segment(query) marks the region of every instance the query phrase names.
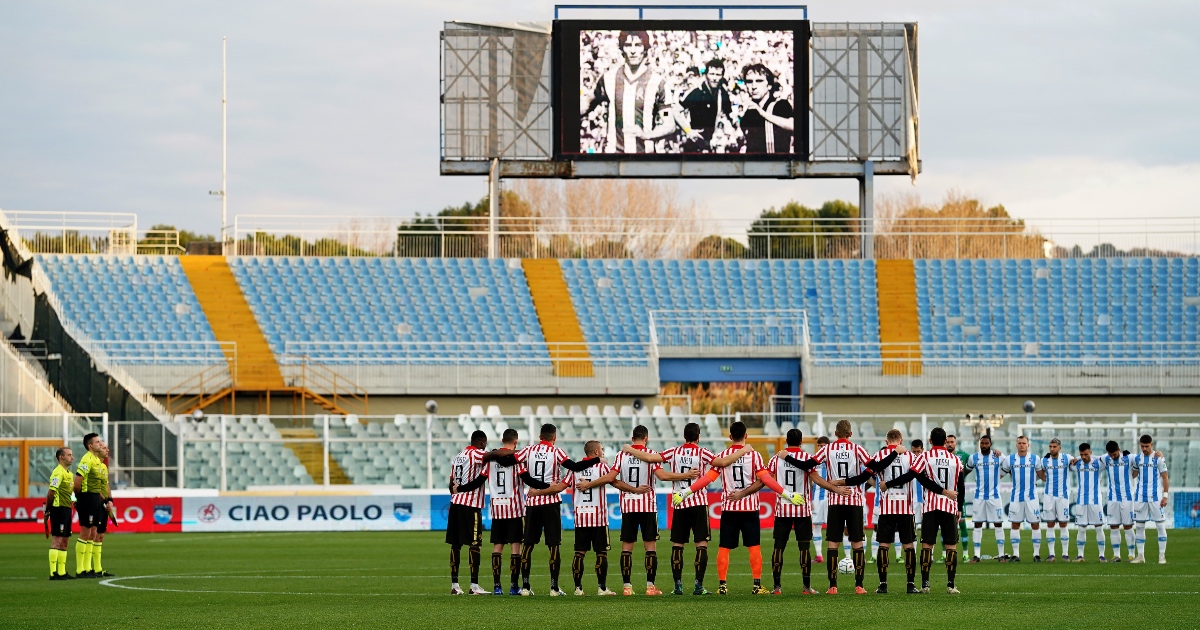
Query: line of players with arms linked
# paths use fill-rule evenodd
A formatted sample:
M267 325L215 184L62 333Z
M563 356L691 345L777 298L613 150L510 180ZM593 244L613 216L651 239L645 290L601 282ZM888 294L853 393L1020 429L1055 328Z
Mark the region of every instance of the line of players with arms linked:
M106 443L98 434L90 433L82 438L86 453L81 457L74 473L70 470L75 458L70 447L58 448L55 454L57 464L49 477L49 489L44 507L44 522L46 534L51 540L49 555L49 580L72 580L78 578L102 578L115 576L103 568L102 561L103 542L110 519L116 526L115 511L109 486L109 473L107 463L110 452ZM76 544L76 573L73 577L66 571L66 566L74 513L78 514L80 534Z
M888 431L885 448L872 455L853 442L850 423L843 420L835 427L835 441L819 437L815 456L801 449L803 435L795 428L786 433L786 447L766 462L746 441L746 425L735 421L728 430L732 445L718 454L699 446L700 425L686 424L683 445L658 453L646 447L648 431L640 425L610 465L598 440L585 443L585 459L575 462L556 446L556 426L542 425L538 442L519 450L515 430L504 431L502 448L486 452L486 434L476 431L469 446L452 459L447 541L451 546L451 594L465 593L458 581L462 546L469 547L470 594L489 594L479 584L485 485L491 513L492 569L495 595L502 595L503 554L510 548L509 595L534 595L529 578L533 551L544 535L549 552L550 596L560 596L561 492L572 491L576 539L571 571L577 596L582 596L586 554L593 551L599 596L617 595L607 587L609 538L606 484L620 491L622 595L632 595L633 548L642 538L647 596L656 596L658 523L654 479L672 483L671 563L675 595L683 595L684 545L691 539L695 546L693 595L709 595L704 585L711 536L706 486L720 478L722 485L718 558L718 594L728 594L729 553L740 545L748 547L754 594L781 594L785 550L793 535L798 543L804 594L816 594L811 581L814 542L817 563L826 562L829 595L838 593L838 549L847 539L857 594L864 594L864 484L876 484L874 516L878 593L887 593L889 561L898 538L897 558L903 557L908 593L928 593L934 546L940 533L949 594L959 594L955 585L959 539L967 540L960 491L969 472L976 473L974 561L979 563L982 529L1004 521L998 482L1006 474L1014 479L1009 509L1014 553L1003 553L1003 537L997 528L1000 561L1019 560L1020 524L1031 522L1036 561L1040 560L1039 520L1045 515L1051 531L1061 525L1064 559L1067 551L1067 473L1074 470L1080 478L1076 514L1080 529L1077 560L1083 560L1084 527L1096 527L1101 560L1105 560L1102 531L1106 511L1113 531L1114 561L1120 556L1120 528L1125 529L1131 562L1144 562L1145 523L1157 523L1161 563L1166 561L1165 505L1169 481L1163 454L1153 451L1151 437L1142 435L1139 454L1122 453L1114 441L1107 444L1108 457L1093 458L1089 444L1081 444L1079 458L1064 455L1056 438L1046 456L1031 455L1027 437L1018 438L1017 454L1003 456L985 435L976 454L955 451L958 441L939 427L931 431L927 452L919 439L906 451L900 430ZM762 586L759 491L765 487L776 492L772 558L773 590ZM1109 474L1108 510L1100 504L1100 472ZM1046 482L1044 505L1036 505L1035 480ZM821 558L822 523L827 534L827 554ZM919 533L921 546L919 561L915 544ZM919 565L921 586L914 582Z

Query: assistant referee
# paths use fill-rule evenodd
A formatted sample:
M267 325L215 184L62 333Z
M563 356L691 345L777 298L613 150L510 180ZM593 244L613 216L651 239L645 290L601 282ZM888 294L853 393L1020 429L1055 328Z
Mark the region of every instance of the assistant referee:
M73 453L69 447L62 447L55 452L57 465L52 471L49 481L49 489L44 510L45 519L49 520L52 539L49 555L50 580L71 580L76 578L67 573L66 566L72 523L72 505L73 485L70 467L73 461Z

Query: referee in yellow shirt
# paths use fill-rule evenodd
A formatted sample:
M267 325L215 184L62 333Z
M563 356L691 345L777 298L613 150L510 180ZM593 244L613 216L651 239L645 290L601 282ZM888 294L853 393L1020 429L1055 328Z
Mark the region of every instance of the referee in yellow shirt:
M53 469L49 481L49 489L44 510L45 517L50 523L50 530L52 541L49 553L50 580L71 580L76 579L65 571L72 525L72 513L73 477L70 471L70 466L73 461L73 453L69 447L63 447L56 451L57 466Z
M74 483L78 498L76 509L80 524L80 536L76 546L76 576L82 578L107 577L111 575L104 572L100 561L102 545L97 542L98 528L107 521L112 502L108 492L108 472L102 458L107 449L103 440L95 433L89 433L83 438L83 443L88 452L79 460Z

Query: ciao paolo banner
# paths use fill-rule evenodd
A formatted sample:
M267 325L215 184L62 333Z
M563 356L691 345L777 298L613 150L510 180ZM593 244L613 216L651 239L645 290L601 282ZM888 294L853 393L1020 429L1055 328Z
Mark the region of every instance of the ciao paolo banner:
M181 499L177 497L157 498L116 498L115 503L116 524L109 523L107 533L152 533L181 531ZM28 499L0 499L0 533L23 533L40 534L44 532L43 517L44 498ZM77 534L79 530L77 514L73 514L72 534Z
M324 531L369 531L430 530L430 495L410 494L374 496L258 496L183 498L182 532Z

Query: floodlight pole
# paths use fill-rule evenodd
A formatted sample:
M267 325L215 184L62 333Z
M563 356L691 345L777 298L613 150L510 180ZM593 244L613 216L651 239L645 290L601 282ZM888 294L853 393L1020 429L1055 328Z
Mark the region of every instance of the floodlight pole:
M488 247L488 258L493 259L497 257L497 241L499 210L499 184L500 174L499 159L494 157L489 172L488 183L489 189Z
M227 254L227 176L227 57L226 53L227 37L223 37L222 42L222 162L221 207L222 214L221 221L222 256Z
M860 202L859 207L862 230L862 247L861 258L866 259L874 259L873 242L874 238L873 229L874 225L873 216L874 165L873 160L863 160L863 168L862 175L859 179L859 192Z

